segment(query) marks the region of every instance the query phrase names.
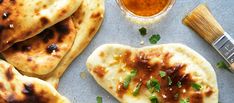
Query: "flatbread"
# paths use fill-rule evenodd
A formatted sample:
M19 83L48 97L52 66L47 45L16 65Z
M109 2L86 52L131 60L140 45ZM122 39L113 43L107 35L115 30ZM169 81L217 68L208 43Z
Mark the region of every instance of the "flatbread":
M81 4L82 0L30 0L1 0L0 5L0 13L2 18L0 20L0 52L7 49L8 48L14 44L14 43L22 41L32 37L38 34L45 29L63 20L73 14Z
M1 75L0 82L0 103L70 103L69 100L62 96L48 83L39 79L34 78L30 77L23 76L18 72L16 70L13 66L2 60L0 60L0 77Z
M101 86L110 93L117 99L122 103L151 103L152 96L157 99L160 103L186 103L184 101L188 101L191 103L218 103L218 89L217 84L216 75L212 67L204 58L194 51L186 46L181 44L166 44L146 47L140 48L135 48L127 46L115 44L106 44L96 49L90 56L87 61L87 66L88 70L100 86ZM137 93L137 86L139 91Z
M56 87L58 86L59 80L60 78L68 67L72 62L87 46L95 35L101 25L102 21L104 17L104 0L84 0L81 6L72 16L74 22L77 30L77 34L73 45L71 49L64 57L55 70L50 74L42 78L45 80L50 83Z
M75 26L73 23L72 19L70 17L45 30L36 36L25 41L19 42L13 45L13 46L6 50L2 52L3 55L8 62L13 65L19 70L27 74L44 75L48 74L54 70L64 56L70 49L74 41L76 35L76 31Z

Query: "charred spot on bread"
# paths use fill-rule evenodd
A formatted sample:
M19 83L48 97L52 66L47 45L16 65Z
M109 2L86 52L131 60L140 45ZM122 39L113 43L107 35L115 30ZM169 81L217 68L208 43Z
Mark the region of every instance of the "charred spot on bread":
M0 0L0 5L1 3L5 0Z
M6 92L6 89L3 83L1 81L0 83L0 90L4 92L5 90Z
M58 42L62 42L63 39L65 35L69 34L70 32L69 24L64 22L61 22L55 25L56 32L57 31L59 33Z
M10 0L12 4L16 4L16 0Z
M94 34L94 33L96 29L97 28L94 27L90 28L89 33L89 37Z
M23 88L21 92L23 95L24 93L24 97L19 99L20 98L15 98L18 97L14 94L11 94L11 95L7 97L6 102L9 103L46 103L50 100L49 99L43 96L43 92L36 93L35 88L33 84L25 84L27 83L23 84Z
M55 27L56 31L60 34L68 34L70 32L69 25L68 23L63 22L59 22L59 23L55 25Z
M49 23L49 19L45 17L41 17L40 19L42 26L43 26Z
M102 15L101 14L100 12L96 12L98 13L93 13L91 16L91 18L98 18Z
M196 92L194 93L193 93L191 97L188 99L190 99L190 103L202 103L204 102L200 100L203 100L203 96L202 95L200 92Z
M2 18L3 20L8 18L10 15L11 14L7 11L4 11L2 15Z
M2 32L5 28L3 24L2 26L0 23L0 33L2 33Z
M58 51L58 49L57 45L53 43L54 44L49 45L46 50L47 50L47 53L51 54L52 52L57 51Z
M31 84L24 84L24 90L23 88L22 93L28 96L30 96L34 94L34 86Z
M45 29L44 31L39 34L39 37L44 41L42 42L46 43L51 39L54 37L54 31L50 29Z
M29 45L24 45L21 47L21 51L26 52L31 50L33 48Z
M32 57L28 57L27 60L27 61L31 62L33 60Z
M12 67L9 67L5 73L6 78L9 82L10 81L14 78L13 70L12 72Z

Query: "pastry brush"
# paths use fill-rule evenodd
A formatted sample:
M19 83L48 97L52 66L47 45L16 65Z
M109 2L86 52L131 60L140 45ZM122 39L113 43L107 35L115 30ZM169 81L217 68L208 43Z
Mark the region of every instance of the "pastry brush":
M204 39L210 44L220 53L230 66L230 70L234 70L234 41L227 32L226 33L220 24L219 24L211 13L208 8L205 4L201 4L197 7L184 18L183 21L184 24L190 27L195 31Z

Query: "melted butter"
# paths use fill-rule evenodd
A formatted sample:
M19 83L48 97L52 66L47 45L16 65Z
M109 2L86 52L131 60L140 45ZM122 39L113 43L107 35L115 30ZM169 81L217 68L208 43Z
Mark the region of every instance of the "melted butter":
M122 0L122 4L130 11L135 14L141 16L151 16L156 14L163 10L163 9L167 7L170 2L170 0Z

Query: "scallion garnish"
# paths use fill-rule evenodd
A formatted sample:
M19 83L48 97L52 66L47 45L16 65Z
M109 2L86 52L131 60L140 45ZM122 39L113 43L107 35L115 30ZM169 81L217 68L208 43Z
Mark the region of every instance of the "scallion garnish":
M150 43L153 44L157 44L157 43L161 38L159 34L155 35L152 35L149 39Z
M201 85L200 85L196 83L192 83L192 87L197 91L199 91L201 89Z
M132 78L136 76L137 72L136 70L132 70L129 75L126 76L123 83L123 87L126 89L127 89L130 83Z
M179 97L179 93L176 93L174 96L174 98L178 98Z
M151 97L150 95L150 99L151 103L158 103L158 100L156 96L152 95Z
M147 81L147 88L152 92L154 92L156 90L158 93L160 90L160 85L158 81L155 79L153 78Z
M161 77L165 77L166 76L166 72L162 71L159 71L160 78Z
M96 98L97 103L102 103L102 97L98 96Z
M147 31L145 27L143 27L139 29L140 34L143 36L145 36L147 33Z
M142 82L139 82L135 88L134 88L133 92L133 96L137 96L139 93L140 88L142 84Z
M177 85L180 89L182 87L182 83L179 81L178 80Z
M125 77L123 84L123 86L125 89L128 88L130 82L132 77L130 76L132 75L127 75L127 77Z
M189 103L189 98L185 99L181 99L180 102L181 103Z
M130 74L132 76L130 77L135 77L137 74L137 70L132 70Z
M170 76L168 76L168 85L171 86L172 85L172 81Z
M233 73L229 68L224 61L221 61L217 63L216 66L217 68L222 69L228 70L229 72Z

